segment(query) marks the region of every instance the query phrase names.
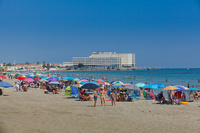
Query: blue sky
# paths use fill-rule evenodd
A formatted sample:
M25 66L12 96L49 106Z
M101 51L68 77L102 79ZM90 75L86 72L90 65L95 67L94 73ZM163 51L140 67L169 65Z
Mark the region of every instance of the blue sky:
M66 61L72 61L72 57L83 56L88 56L94 51L98 51L126 53L136 53L136 66L143 67L200 67L200 0L110 0L0 0L0 45L1 49L0 56L0 63L7 63L15 61L18 63L23 63L27 62L35 63L38 61L42 63L42 61L60 63Z

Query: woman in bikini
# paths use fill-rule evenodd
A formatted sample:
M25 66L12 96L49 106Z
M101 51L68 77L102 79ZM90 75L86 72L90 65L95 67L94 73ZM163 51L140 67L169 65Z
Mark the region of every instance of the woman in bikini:
M104 107L105 105L105 92L103 88L101 88L100 93L101 105L102 107L103 105L103 101L104 103Z

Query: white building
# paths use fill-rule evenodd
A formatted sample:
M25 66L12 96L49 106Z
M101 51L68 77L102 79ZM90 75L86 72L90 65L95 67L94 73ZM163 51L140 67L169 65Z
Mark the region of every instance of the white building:
M82 64L85 66L90 67L116 67L121 68L125 67L126 68L135 67L135 55L134 53L120 54L119 54L115 52L93 52L93 54L91 56L87 57L73 57L73 65L76 66L81 63Z
M63 67L67 67L65 66L72 67L73 66L73 62L63 62Z

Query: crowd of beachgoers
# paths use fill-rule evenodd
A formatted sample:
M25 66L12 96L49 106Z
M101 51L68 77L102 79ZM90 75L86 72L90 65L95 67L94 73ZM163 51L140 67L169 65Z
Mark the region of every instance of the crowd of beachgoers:
M199 100L200 92L198 88L190 87L190 84L186 87L181 85L177 85L165 86L164 84L158 83L151 84L145 83L139 83L135 84L131 83L124 83L118 80L116 80L109 82L105 76L101 79L81 78L73 78L69 76L65 77L60 77L55 73L44 72L34 71L35 72L13 73L8 72L0 75L1 79L0 87L10 87L8 86L1 86L1 83L3 83L3 79L17 79L14 87L18 93L18 91L27 92L30 88L43 89L45 94L58 94L63 91L65 92L65 99L73 98L82 101L94 101L94 106L96 106L97 101L100 97L101 105L106 106L106 101L110 101L112 105L115 105L115 101L121 102L138 100L142 99L149 100L154 100L161 104L188 104L188 102L193 102ZM168 97L164 96L163 91L167 91ZM156 94L154 90L158 90L162 90ZM0 89L0 95L4 94L3 93L2 89Z

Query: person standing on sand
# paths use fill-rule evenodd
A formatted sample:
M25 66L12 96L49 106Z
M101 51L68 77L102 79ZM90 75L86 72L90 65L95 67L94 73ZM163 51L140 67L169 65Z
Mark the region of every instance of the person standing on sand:
M115 102L115 91L113 90L111 94L111 101L113 107L113 104L116 105Z
M93 92L94 96L94 107L96 107L97 99L97 95L98 97L97 92L97 88L95 88Z
M104 88L101 88L100 93L101 105L102 107L103 105L103 101L104 103L104 107L105 105L105 93Z

